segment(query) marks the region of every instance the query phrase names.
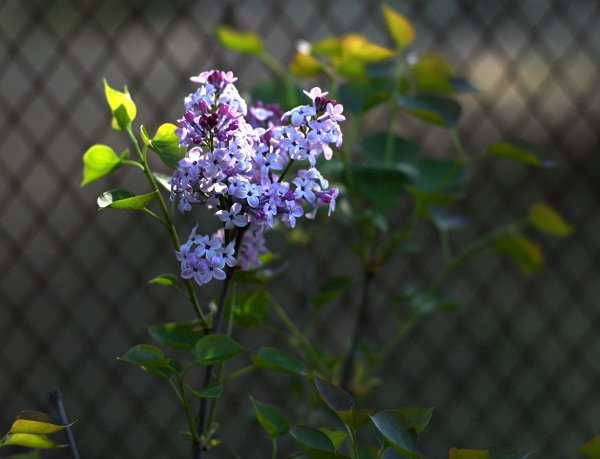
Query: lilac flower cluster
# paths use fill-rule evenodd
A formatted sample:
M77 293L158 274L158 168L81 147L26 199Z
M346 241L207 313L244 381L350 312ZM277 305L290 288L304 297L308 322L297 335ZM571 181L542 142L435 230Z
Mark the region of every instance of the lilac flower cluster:
M199 89L185 99L185 112L176 131L181 147L187 151L171 179L171 200L177 199L180 212L190 211L193 204L204 204L224 224L223 229L211 237L196 235L196 227L178 253L183 278L193 278L201 286L213 278L224 279L226 266L255 267L261 265L258 256L266 252L263 234L279 220L292 229L299 217L313 218L321 205L329 205L329 214L334 210L338 189L329 187L328 182L314 166L321 153L328 160L332 155L331 143L338 147L342 144L342 134L338 123L344 120L342 105L326 98L328 93L316 88L304 93L313 101L310 105L303 105L283 114L276 105L263 106L260 102L249 108L233 84L237 80L232 73L212 70L190 79L200 85ZM307 161L307 166L296 171L291 181L283 180L292 173L291 164L297 161ZM235 243L236 236L241 243L236 256Z

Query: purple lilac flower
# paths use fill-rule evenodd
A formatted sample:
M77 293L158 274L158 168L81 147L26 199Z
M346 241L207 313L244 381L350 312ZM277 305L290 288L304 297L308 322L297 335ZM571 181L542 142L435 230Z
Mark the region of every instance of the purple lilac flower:
M196 235L197 225L192 231L188 240L175 255L181 264L182 276L203 285L214 278L223 279L226 275L224 268L238 266L244 269L261 266L259 256L266 253L263 234L279 220L289 227L294 227L301 215L312 219L320 206L329 205L329 213L334 210L338 189L328 189L329 184L315 167L317 159L322 155L329 160L334 152L330 145L341 146L342 134L338 123L344 120L342 105L326 98L328 93L315 88L305 93L311 101L311 105L302 105L284 113L275 105L264 105L260 102L249 108L234 85L236 79L232 73L212 70L190 79L200 85L196 92L184 98L185 111L175 132L179 139L180 147L185 153L171 179L171 200L179 200L178 207L181 212L190 211L197 203L212 209L224 226L215 236ZM289 168L290 162L308 160L310 167L296 172ZM236 259L235 239L239 230L244 232ZM284 170L289 177L275 175Z

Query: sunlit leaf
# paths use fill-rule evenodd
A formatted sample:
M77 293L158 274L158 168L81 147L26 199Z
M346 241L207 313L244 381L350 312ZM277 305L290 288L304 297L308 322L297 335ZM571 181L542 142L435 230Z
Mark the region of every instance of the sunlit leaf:
M168 323L161 325L148 326L149 332L153 339L166 346L189 350L193 350L200 339L204 337L204 333L195 330L195 325L191 323Z
M432 95L410 97L401 95L399 99L401 107L413 116L429 123L451 128L455 127L461 114L461 106L454 100Z
M164 164L173 169L177 169L179 166L179 161L185 156L185 152L180 149L179 138L175 134L175 130L178 128L174 124L166 123L160 126L149 144L149 148L158 154Z
M531 207L528 219L529 223L537 229L546 233L561 237L565 237L573 232L573 227L565 222L561 216L549 205L545 203L538 202Z
M156 196L156 192L152 192L147 194L137 196L127 190L119 189L117 190L112 190L104 193L98 197L97 202L100 209L109 208L128 210L140 210L144 208L154 200Z
M242 53L254 55L261 55L263 52L263 45L259 36L251 32L237 32L226 26L222 25L217 27L216 31L217 39L221 45L231 50Z
M162 173L153 170L152 174L154 177L157 183L158 184L163 187L166 191L171 192L171 186L169 182L172 176Z
M284 372L301 375L305 375L306 373L301 361L289 354L274 348L268 347L261 347L258 352L257 356L252 356L252 360L257 367L267 369L273 371Z
M260 424L271 437L275 439L287 433L290 429L290 424L286 417L273 407L258 401L252 398L254 409Z
M117 155L111 147L98 144L89 148L83 156L83 160L84 166L82 186L107 175L114 170L122 165L122 160Z
M449 459L491 459L488 450L478 450L465 448L459 449L453 446L449 451Z
M61 431L67 427L54 418L44 413L31 410L26 410L19 413L11 427L10 432L12 434L20 433L27 434L49 434Z
M314 57L308 54L300 52L296 52L290 63L289 67L291 74L298 78L309 78L317 75L323 72L323 67Z
M600 434L595 436L580 447L576 451L581 454L587 457L595 459L600 459Z
M226 335L216 334L211 334L206 336L205 336L198 341L195 348L197 361L203 365L212 365L224 362L237 356L247 350L234 340Z
M311 45L311 53L318 55L323 55L331 58L340 56L342 51L341 39L334 37L327 37Z
M144 344L133 346L129 351L127 351L123 357L118 358L118 359L135 365L148 367L151 366L164 366L169 365L170 359L165 357L162 350L155 346Z
M370 42L362 35L352 33L343 37L341 45L343 58L367 63L379 62L387 60L394 56L396 52Z
M53 442L44 435L36 434L16 433L8 436L1 446L11 445L29 447L29 448L44 449L61 448L69 446L63 443L63 445Z
M415 35L415 31L413 26L409 20L386 5L385 3L383 6L383 13L386 26L390 35L393 39L399 49L402 49L409 45L413 40Z
M137 110L135 104L132 100L126 86L123 93L110 87L104 78L104 88L107 101L113 114L112 127L116 130L124 130L135 118Z
M173 274L167 273L160 275L153 279L149 281L149 283L154 284L162 285L174 288L175 286L176 288L177 280L177 276Z

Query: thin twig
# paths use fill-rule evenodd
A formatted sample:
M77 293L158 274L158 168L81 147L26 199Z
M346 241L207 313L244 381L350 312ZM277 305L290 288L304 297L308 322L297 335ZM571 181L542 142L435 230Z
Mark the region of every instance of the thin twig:
M68 442L70 444L74 459L80 459L80 458L73 435L68 422L62 401L62 395L58 387L49 394L49 398L52 403L53 404L59 420L62 424L67 426L65 430Z

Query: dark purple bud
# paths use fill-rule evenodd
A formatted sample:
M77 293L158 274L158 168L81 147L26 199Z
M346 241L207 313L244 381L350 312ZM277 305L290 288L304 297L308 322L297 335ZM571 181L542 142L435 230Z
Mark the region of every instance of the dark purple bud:
M194 112L193 110L189 110L184 113L184 119L190 123L194 123Z
M283 197L283 199L287 201L291 201L295 200L295 192L292 190L288 190Z

